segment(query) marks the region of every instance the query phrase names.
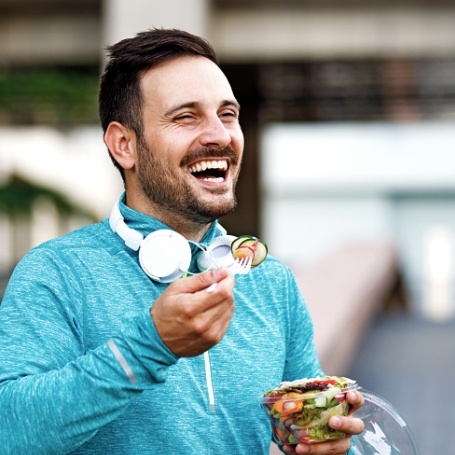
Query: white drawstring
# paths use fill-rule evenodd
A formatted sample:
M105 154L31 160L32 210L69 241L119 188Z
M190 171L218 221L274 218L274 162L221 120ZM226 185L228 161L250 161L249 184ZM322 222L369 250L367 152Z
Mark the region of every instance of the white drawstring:
M206 379L208 391L210 410L215 413L215 402L213 386L211 371L211 367L209 354L207 350L205 353L204 351L204 359L205 367Z

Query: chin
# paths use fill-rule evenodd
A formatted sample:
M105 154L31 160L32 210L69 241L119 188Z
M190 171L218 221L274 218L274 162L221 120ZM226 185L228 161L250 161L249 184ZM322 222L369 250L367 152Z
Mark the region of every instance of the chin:
M233 203L222 205L224 206L217 206L216 210L214 210L215 215L214 219L217 219L227 215L235 211L237 205L235 201Z
M222 217L227 215L231 213L235 210L237 204L235 200L228 201L224 201L216 203L206 204L199 206L196 210L198 216L202 218L207 222L211 222Z

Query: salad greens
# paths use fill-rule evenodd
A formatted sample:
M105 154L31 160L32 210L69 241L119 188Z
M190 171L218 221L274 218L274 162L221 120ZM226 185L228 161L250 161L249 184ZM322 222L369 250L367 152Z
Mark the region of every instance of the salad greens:
M296 444L300 442L319 442L331 439L341 438L345 436L344 432L336 431L329 427L328 422L333 415L348 415L349 405L345 399L346 391L357 389L357 382L344 377L330 376L325 376L309 379L305 379L289 382L284 382L278 387L268 391L264 394L262 404L270 418L275 439L278 444Z

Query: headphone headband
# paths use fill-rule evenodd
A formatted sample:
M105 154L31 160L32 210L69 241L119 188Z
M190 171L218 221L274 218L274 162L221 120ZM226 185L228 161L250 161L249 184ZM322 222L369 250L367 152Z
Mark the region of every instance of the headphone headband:
M143 235L139 232L133 229L129 228L125 222L123 217L120 211L118 202L112 208L109 220L110 225L111 229L121 237L124 241L126 246L136 251L139 250L141 243L144 239Z
M145 237L140 232L128 227L120 211L118 201L111 211L109 222L112 231L124 240L126 246L135 251L139 251L139 262L144 272L153 280L166 283L171 282L181 277L189 269L192 255L191 248L188 240L177 232L169 229L161 229L154 231ZM223 234L215 239L206 249L194 242L201 249L196 258L198 267L200 271L222 267L230 267L234 262L230 247L235 236L226 235L226 231L220 226Z

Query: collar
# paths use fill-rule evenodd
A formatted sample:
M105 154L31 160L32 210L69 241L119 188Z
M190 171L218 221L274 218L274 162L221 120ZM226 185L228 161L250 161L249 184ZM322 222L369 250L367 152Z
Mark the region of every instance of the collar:
M155 231L161 229L171 229L168 225L157 219L141 212L137 211L126 205L126 195L124 191L114 206L110 215L109 222L111 229L119 235L125 242L127 246L137 251L143 238ZM215 219L211 224L200 243L203 246L208 246L215 238L226 234L226 230ZM199 247L191 242L189 242L192 250L197 250Z

